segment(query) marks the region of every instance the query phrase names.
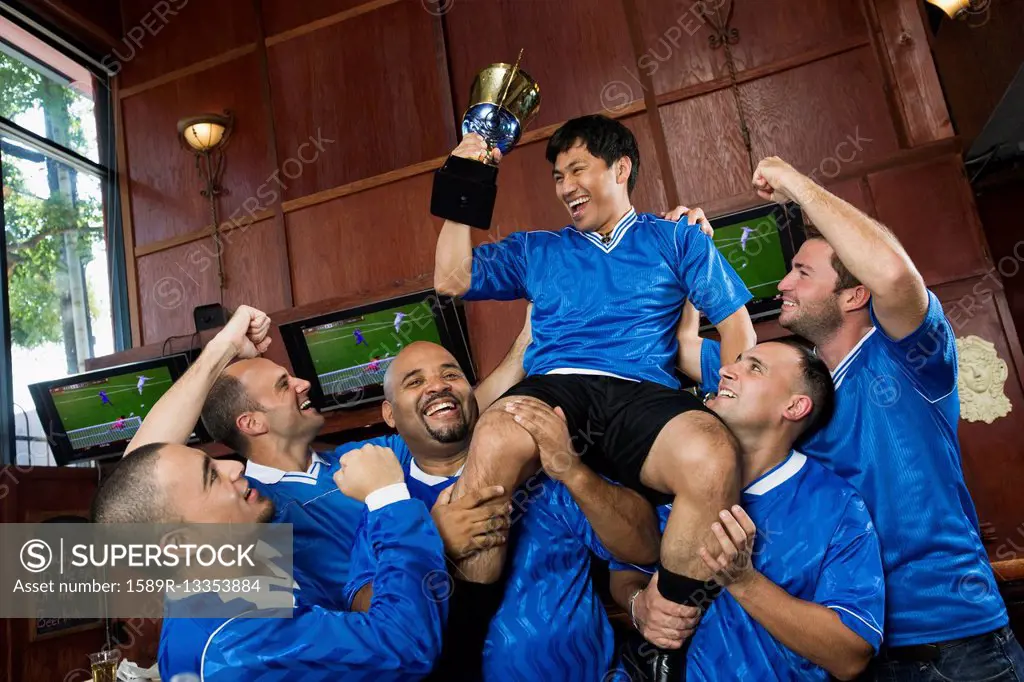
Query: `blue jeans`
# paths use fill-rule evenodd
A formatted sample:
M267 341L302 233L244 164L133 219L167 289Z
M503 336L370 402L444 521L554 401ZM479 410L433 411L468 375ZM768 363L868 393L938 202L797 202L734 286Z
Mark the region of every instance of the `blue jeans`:
M885 660L884 655L873 663L873 679L877 682L1024 682L1024 652L1008 626L986 634L975 636L953 645L941 648L938 660L927 662L908 662Z

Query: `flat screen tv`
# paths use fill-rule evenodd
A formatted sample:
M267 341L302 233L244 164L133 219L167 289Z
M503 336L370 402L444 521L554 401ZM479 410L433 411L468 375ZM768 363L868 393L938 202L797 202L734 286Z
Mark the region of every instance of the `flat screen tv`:
M791 203L786 205L772 204L710 218L714 229L713 241L720 252L736 271L754 298L746 305L752 319L756 320L778 315L781 309L778 285L790 270L793 257L805 239L802 215L798 206Z
M58 465L86 461L122 453L156 402L188 368L187 355L177 354L156 359L137 362L34 384L29 387L39 417ZM210 440L198 423L189 441L193 444Z
M382 400L384 374L400 350L414 341L430 341L446 347L458 361L470 382L475 384L475 375L466 334L464 311L461 304L447 297L437 295L432 289L412 294L320 315L280 326L284 344L292 364L294 375L311 382L310 398L320 411L354 407Z

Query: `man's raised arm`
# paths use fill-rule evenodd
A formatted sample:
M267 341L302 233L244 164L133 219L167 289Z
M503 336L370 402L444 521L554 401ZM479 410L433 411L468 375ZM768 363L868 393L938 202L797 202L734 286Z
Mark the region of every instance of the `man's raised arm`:
M208 343L200 355L181 378L157 401L126 448L125 456L146 443L186 443L200 417L202 407L211 388L223 369L235 358L252 358L265 351L269 347L271 339L267 336L270 328L270 318L264 313L248 306L240 306L223 329Z
M888 336L897 340L904 338L920 326L928 309L928 296L923 279L906 252L890 230L855 207L832 194L779 158L771 156L761 161L753 177L754 187L762 198L784 203L791 200L799 204L809 220L829 244L846 269L866 287L872 296L872 305L876 318Z
M472 241L472 227L446 219L439 235L435 252L434 287L438 293L449 296L461 296L471 288L473 252ZM481 136L475 133L467 134L451 154L454 156L483 162L488 155L488 146ZM490 152L490 156L496 164L501 158L501 152L496 149Z

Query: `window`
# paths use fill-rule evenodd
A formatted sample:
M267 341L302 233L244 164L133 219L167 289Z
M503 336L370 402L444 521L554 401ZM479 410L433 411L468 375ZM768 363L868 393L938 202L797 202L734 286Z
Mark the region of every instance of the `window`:
M55 464L28 390L29 384L82 372L85 360L122 349L126 335L125 289L123 279L123 251L113 165L110 92L107 77L97 62L33 21L0 3L0 162L4 234L3 253L6 266L3 331L11 365L0 369L0 400L5 426L5 461L29 466Z

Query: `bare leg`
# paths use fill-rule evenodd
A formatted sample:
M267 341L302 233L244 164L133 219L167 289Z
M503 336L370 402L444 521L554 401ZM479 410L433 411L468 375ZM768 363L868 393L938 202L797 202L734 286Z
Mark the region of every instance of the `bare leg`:
M661 566L668 571L695 580L709 580L712 575L698 554L702 546L715 547L717 542L711 527L718 519L719 512L732 506L739 500L740 479L737 443L726 427L713 416L703 412L691 411L674 417L660 432L641 471L641 482L654 490L675 495L673 506L663 537L661 548Z
M495 403L482 414L475 428L465 468L453 492L453 499L458 499L470 491L487 486L502 485L505 491L504 499L508 501L521 483L539 467L539 460L536 445L531 435L513 420L513 416L504 410L504 405L516 398L511 396ZM478 583L492 583L497 581L500 577L506 554L506 547L482 548L457 563L465 580Z

